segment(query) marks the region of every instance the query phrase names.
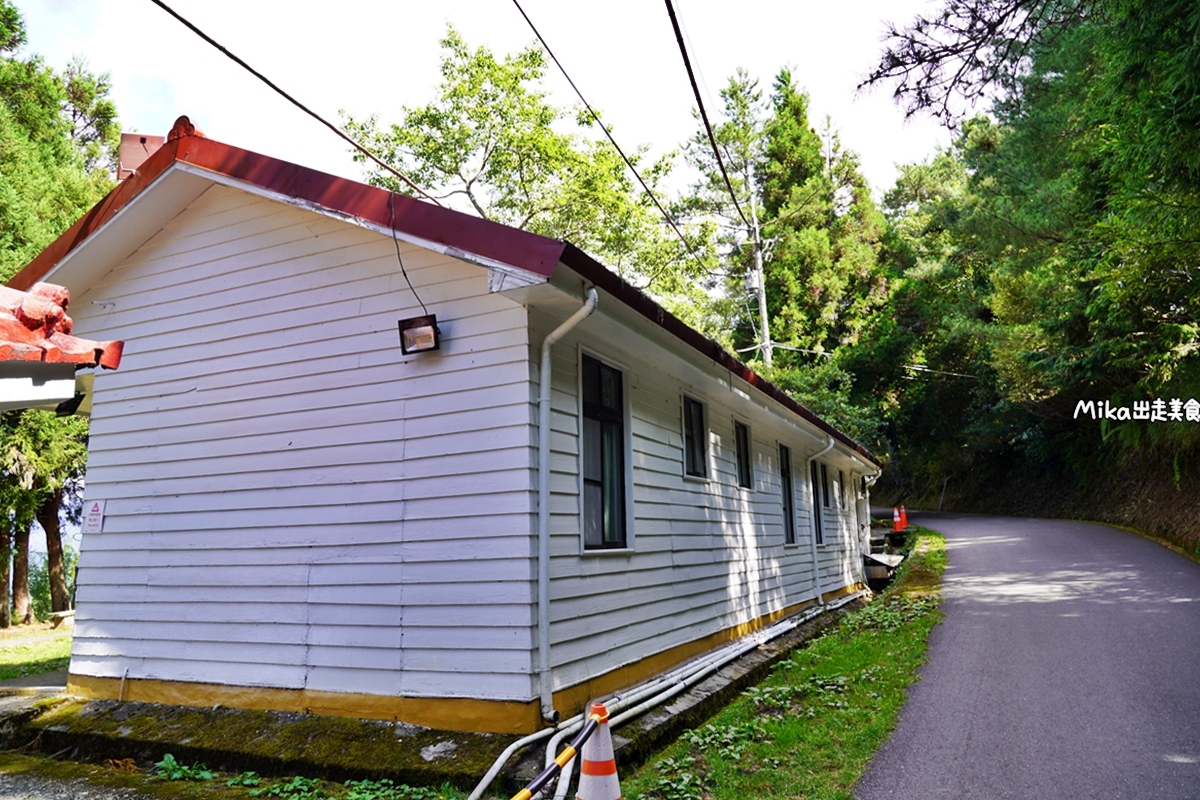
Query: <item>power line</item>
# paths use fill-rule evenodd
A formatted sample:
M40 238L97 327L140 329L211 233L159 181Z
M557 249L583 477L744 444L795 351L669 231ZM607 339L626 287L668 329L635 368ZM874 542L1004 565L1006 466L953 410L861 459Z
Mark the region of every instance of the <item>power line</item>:
M908 365L902 365L903 368L915 371L951 376L979 380L978 376L966 374L933 369L923 365L910 364Z
M671 0L665 0L668 12L698 107L701 118L706 131L720 171L723 177L737 212L748 229L753 227L743 212L727 172L702 100L701 95L683 39L682 33Z
M707 271L695 249L660 202L623 151L597 113L584 97L572 79L520 4L519 0L513 0L514 4L538 39L547 53L562 73L580 100L590 113L652 202L681 241L701 269Z
M438 200L417 186L414 182L380 159L337 127L301 103L270 80L202 31L196 26L176 12L160 0L150 0L209 44L249 72L295 106L328 128L380 167L394 175L419 194L437 205L442 205Z

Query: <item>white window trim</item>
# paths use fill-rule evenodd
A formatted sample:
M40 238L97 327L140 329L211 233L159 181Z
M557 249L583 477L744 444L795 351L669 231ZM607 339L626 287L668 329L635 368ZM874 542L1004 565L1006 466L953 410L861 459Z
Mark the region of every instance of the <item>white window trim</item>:
M576 470L578 511L577 518L579 555L589 557L627 556L635 551L634 503L632 433L632 372L628 360L580 343L576 346L575 371L577 442ZM583 435L584 404L582 383L584 354L622 372L623 426L624 440L625 548L588 549L585 545Z
M822 530L822 542L817 546L822 547L831 547L836 546L842 517L839 500L836 494L836 481L829 476L830 468L828 462L819 460L815 462L821 465L820 474L822 510L821 518ZM830 497L830 502L828 506L824 505L824 496L828 490Z
M757 492L757 477L754 462L754 429L750 422L744 418L733 415L731 419L731 429L733 433L733 449L735 473L734 487L741 492L752 493ZM750 478L750 486L741 486L737 472L737 428L739 424L745 426L747 432L748 454Z
M797 475L795 468L797 462L796 449L793 445L778 439L775 443L775 457L778 463L776 471L782 483L782 452L781 447L787 447L791 462L790 469L792 488L792 521L793 541L788 542L786 536L786 522L783 533L783 547L788 550L800 547L802 543L801 528L801 507L798 502L803 502L803 491L797 496ZM801 459L801 464L805 463L805 459ZM782 495L782 486L779 491Z
M680 474L685 482L701 484L709 484L713 479L714 471L712 461L712 441L710 419L709 404L694 394L682 391L679 394L679 431L681 435L681 447ZM701 476L688 474L687 470L686 399L700 404L702 412L702 439L704 447L703 457L705 474Z

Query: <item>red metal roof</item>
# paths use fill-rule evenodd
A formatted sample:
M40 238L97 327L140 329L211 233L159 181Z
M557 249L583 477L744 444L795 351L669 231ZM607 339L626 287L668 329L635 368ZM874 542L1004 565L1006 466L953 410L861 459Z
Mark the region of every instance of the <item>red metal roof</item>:
M565 243L442 207L211 140L194 131L186 117L179 118L166 143L146 160L141 166L7 283L16 289L28 289L176 162L195 166L245 182L284 196L299 199L388 228L393 222L391 206L394 202L394 227L400 232L549 277L558 263Z
M84 367L119 368L124 343L120 341L100 342L71 336L72 325L70 317L65 313L70 299L66 288L52 284L37 283L27 292L0 286L0 361L68 363Z
M334 212L398 231L446 247L550 278L560 262L641 315L873 463L878 467L881 463L861 445L832 426L703 335L686 325L644 294L573 245L483 219L208 139L195 129L187 117L179 117L164 144L102 200L8 282L11 288L29 289L175 163L188 164L232 178L285 197L306 201Z

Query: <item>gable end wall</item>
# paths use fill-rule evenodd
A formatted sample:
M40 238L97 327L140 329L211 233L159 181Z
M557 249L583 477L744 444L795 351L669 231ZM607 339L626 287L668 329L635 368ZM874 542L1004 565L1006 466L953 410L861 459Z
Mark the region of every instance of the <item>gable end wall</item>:
M529 489L528 340L525 308L488 290L486 269L402 244L408 274L443 329L442 352L404 358L398 346L397 319L422 313L400 271L392 240L361 228L225 187L213 187L90 290L73 298L78 332L127 341L122 369L97 376L85 497L108 501L103 532L83 537L72 675L423 697L531 699L533 531Z

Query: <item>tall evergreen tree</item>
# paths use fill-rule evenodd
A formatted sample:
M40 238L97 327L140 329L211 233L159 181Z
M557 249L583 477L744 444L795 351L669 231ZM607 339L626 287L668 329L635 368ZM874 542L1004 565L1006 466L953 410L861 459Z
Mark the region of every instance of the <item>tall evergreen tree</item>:
M62 74L45 65L41 57L19 55L26 41L23 19L11 0L0 0L0 280L6 281L72 223L113 185L110 168L119 136L107 75L92 75L81 60L74 60ZM0 574L0 626L9 624L9 580L13 583L19 623L30 620L26 562L29 528L40 517L46 532L54 611L66 610L68 599L58 522L61 502L72 481L82 474L86 455L86 421L79 419L58 419L48 411L6 412L0 422ZM12 556L18 559L9 573Z

